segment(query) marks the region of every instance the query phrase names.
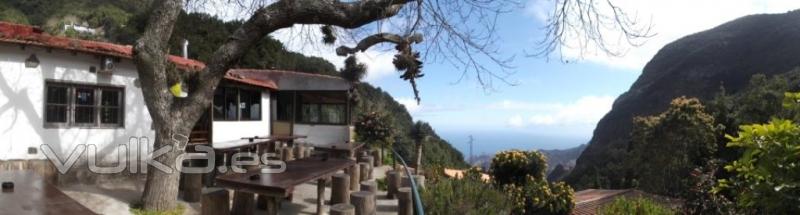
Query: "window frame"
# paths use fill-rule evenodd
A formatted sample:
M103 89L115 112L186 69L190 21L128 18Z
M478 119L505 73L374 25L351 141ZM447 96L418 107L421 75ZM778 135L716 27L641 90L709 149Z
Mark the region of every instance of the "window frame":
M339 126L350 125L350 111L348 107L349 103L346 96L346 91L295 91L294 98L296 106L294 110L294 116L295 124L314 125L330 125ZM308 93L312 94L319 93L332 93L336 94L341 93L345 94L344 102L339 103L335 102L307 102L302 100L300 94ZM342 116L344 119L342 123L333 123L323 122L322 105L340 105L344 106L344 111ZM319 122L315 122L305 121L301 118L303 117L302 108L305 105L314 105L319 118Z
M125 86L106 84L96 84L49 79L44 81L42 119L43 127L47 129L56 128L77 128L100 129L114 129L125 128L125 111L126 97ZM67 92L66 117L66 122L48 122L47 114L47 107L51 105L59 105L57 104L49 104L48 90L50 86L57 87L65 87ZM76 107L82 105L77 105L75 99L77 88L87 89L91 89L94 97L93 103L90 107L94 109L93 113L93 123L75 123ZM118 123L102 123L101 115L103 108L110 107L102 105L102 91L116 91L118 94L118 112ZM88 107L84 105L83 107Z
M260 89L252 87L243 86L241 85L225 84L220 86L215 89L214 98L212 98L211 111L211 120L219 122L252 122L263 121L264 117L264 110L263 93ZM214 108L215 106L216 96L219 90L224 90L220 93L223 96L222 101L226 106L227 102L227 91L232 89L236 91L235 95L236 107L235 106L236 115L234 119L230 119L226 117L226 108L227 107L223 106L222 114L223 114L222 118L217 118L218 116L215 112ZM260 108L258 109L259 113L258 119L243 119L242 114L241 107L242 101L242 91L249 91L255 93Z

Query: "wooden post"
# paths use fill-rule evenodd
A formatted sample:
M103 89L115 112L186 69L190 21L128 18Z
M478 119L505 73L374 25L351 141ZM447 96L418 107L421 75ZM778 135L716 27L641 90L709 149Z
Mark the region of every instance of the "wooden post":
M332 175L331 192L331 205L342 203L350 204L349 193L351 180L350 179L350 175L341 173Z
M366 191L371 192L377 195L378 191L377 183L373 180L367 180L369 181L364 181L360 183L360 190L362 191Z
M206 188L202 190L201 211L201 215L207 215L230 214L230 204L229 193L226 189L218 188Z
M355 164L349 168L348 169L350 177L350 185L349 187L351 191L359 191L360 174L360 166L359 164Z
M369 177L370 173L369 173L371 170L369 166L370 166L370 164L365 162L362 162L358 163L360 171L360 181L364 181L369 180Z
M387 198L392 199L394 199L395 196L399 187L400 187L400 173L399 175L397 171L391 170L393 171L388 171L386 175L387 187Z
M374 149L372 152L373 162L373 166L375 167L379 167L383 165L382 154L381 155L381 150L377 149Z
M355 215L374 215L375 213L376 203L375 194L371 192L363 191L353 192L350 197L351 201L355 208Z
M266 210L266 214L269 215L276 215L278 214L278 210L280 203L280 199L279 197L269 196L265 196Z
M294 146L294 151L295 155L294 157L298 159L302 159L305 158L305 148L302 144L296 143Z
M424 189L425 187L425 177L422 175L413 175L415 182L419 190L420 189ZM401 187L411 187L411 183L408 176L402 176L401 181Z
M397 194L398 204L398 215L413 215L412 193L412 189L409 187L401 187L403 188L398 188Z
M282 148L282 156L283 154L282 160L286 162L287 161L289 161L294 160L293 155L292 148L290 147L286 147Z
M324 193L326 185L327 177L323 177L317 180L317 209L316 214L318 215L322 215L323 213L323 207L322 209L325 200L325 196Z
M233 204L234 204L232 209L231 214L252 215L254 211L254 194L252 193L243 192L239 191L235 191L234 194Z
M330 215L355 215L355 208L352 204L341 203L339 204L332 205L330 211Z
M200 201L201 197L202 185L202 174L196 173L187 173L182 175L187 176L184 180L185 184L184 189L184 201L192 203Z

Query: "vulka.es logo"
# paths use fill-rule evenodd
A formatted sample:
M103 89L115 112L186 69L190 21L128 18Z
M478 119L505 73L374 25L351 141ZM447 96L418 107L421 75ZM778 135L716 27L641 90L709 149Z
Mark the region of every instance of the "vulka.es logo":
M60 173L64 174L74 167L85 152L89 171L100 174L112 174L121 173L127 169L132 173L147 173L149 167L155 168L161 171L169 173L176 171L184 173L209 173L215 170L215 152L212 147L201 145L194 148L199 152L191 153L183 153L188 142L188 137L181 135L172 135L172 143L151 152L149 137L130 137L128 144L120 144L116 145L117 156L116 160L103 159L114 149L99 149L93 144L81 144L76 146L63 158L49 145L43 144L39 147L43 153L54 165ZM240 167L263 164L267 167L261 169L262 173L268 174L273 173L283 173L286 169L286 163L278 159L275 153L265 153L260 156L254 153L246 152L232 154L230 170L236 173L244 173L248 170ZM176 157L173 166L169 166L155 159L177 150L180 155ZM205 160L207 165L200 167L184 167L182 164L184 160ZM116 166L98 166L98 160L105 161L101 163L116 163ZM219 166L216 170L223 173L228 171L229 167Z

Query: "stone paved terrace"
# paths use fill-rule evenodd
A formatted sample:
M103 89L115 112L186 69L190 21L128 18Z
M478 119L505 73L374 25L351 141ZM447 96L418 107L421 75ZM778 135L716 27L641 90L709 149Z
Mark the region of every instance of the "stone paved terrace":
M93 211L100 214L120 214L125 215L130 214L129 210L130 204L138 201L144 186L144 178L127 178L90 185L77 184L58 187L68 195ZM317 187L315 182L309 182L296 187L293 194L294 196L291 202L283 201L280 209L279 214L316 214L316 191ZM378 194L377 205L377 214L397 214L397 199L386 199L386 191L382 191ZM187 203L180 200L180 203L186 205L186 215L199 214L200 207L200 203ZM375 178L385 178L385 172L391 169L389 165L385 165L381 167L375 168L373 173ZM330 194L331 190L329 186L325 191L326 200L330 200ZM325 205L323 210L327 212L329 205ZM263 214L265 211L256 211L256 214Z

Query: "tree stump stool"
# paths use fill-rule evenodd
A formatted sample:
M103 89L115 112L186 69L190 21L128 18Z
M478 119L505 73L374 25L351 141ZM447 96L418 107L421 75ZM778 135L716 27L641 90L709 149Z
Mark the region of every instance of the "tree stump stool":
M358 164L354 164L354 165L347 169L350 176L350 185L349 187L351 191L359 191L359 182L361 181L360 176L360 165Z
M388 171L386 175L387 187L387 198L392 199L394 199L395 195L397 191L400 186L400 175L397 171L391 170L393 171Z
M218 188L206 188L202 190L201 211L201 215L207 215L230 214L230 202L229 193L226 189Z
M378 191L378 187L376 182L373 180L367 180L369 181L364 181L360 183L360 190L362 191L366 191L371 192L377 195Z
M364 181L369 180L370 172L371 171L370 164L365 162L360 162L359 164L358 162L360 173L360 181Z
M336 204L331 207L330 210L330 215L355 215L355 208L354 206L350 204L340 203L341 204Z
M350 197L351 201L355 208L355 215L374 215L376 211L376 201L375 194L371 192L361 191L356 192L352 192Z
M341 173L337 173L332 176L331 191L331 204L334 205L341 203L349 204L350 202L349 195L351 179L350 181L350 175Z
M412 193L412 189L409 187L400 187L402 188L398 188L397 194L398 204L398 215L413 215Z

